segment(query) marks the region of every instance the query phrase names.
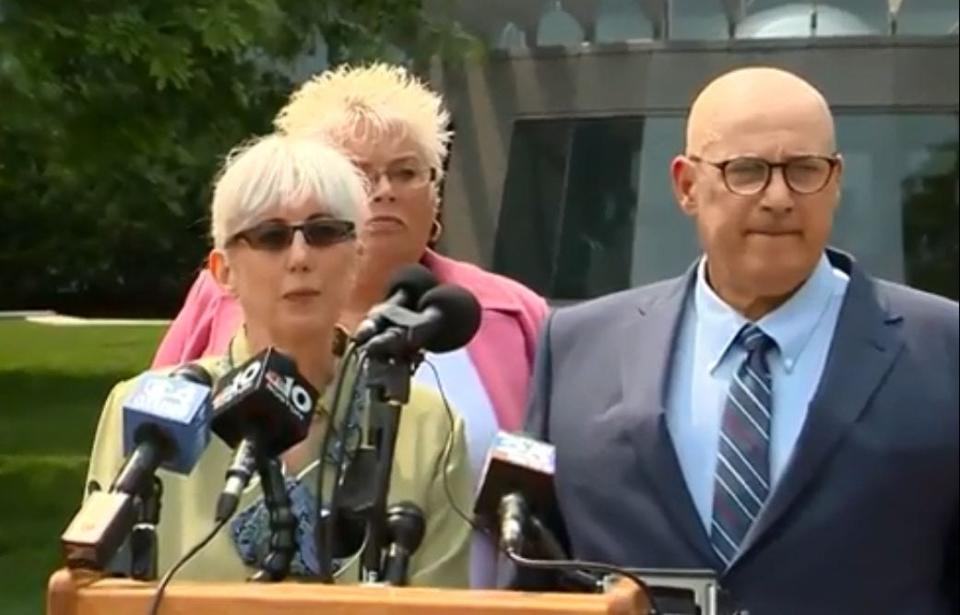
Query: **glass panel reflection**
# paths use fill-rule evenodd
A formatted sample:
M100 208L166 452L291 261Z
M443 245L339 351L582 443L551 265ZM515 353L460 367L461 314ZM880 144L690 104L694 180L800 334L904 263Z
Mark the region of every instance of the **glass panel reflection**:
M896 31L898 35L931 35L938 36L950 34L957 35L958 31L958 20L960 20L960 4L955 0L902 0L896 15Z
M668 18L669 38L676 40L726 40L730 37L728 20L719 1L711 0L668 0Z

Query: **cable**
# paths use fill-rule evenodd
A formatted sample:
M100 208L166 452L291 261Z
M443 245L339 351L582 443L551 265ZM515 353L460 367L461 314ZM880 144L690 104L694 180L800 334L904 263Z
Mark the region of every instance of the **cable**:
M650 605L650 615L663 615L654 600L653 593L647 583L637 575L623 568L613 565L596 562L577 560L569 560L565 561L530 559L517 554L511 549L502 549L503 553L512 561L519 565L531 568L550 570L569 571L579 572L584 570L611 575L617 575L626 578L635 584L647 599Z
M528 559L516 554L500 545L492 531L478 525L473 518L462 511L457 504L450 489L446 470L453 447L453 433L455 426L455 417L446 395L437 368L426 358L423 362L431 369L450 424L450 429L446 440L443 461L442 481L448 501L456 514L460 517L474 530L486 536L495 547L515 563L533 568L548 569L563 571L581 571L586 570L622 576L631 580L642 590L650 603L650 615L657 615L661 612L649 587L640 577L630 571L613 565L577 560L544 560Z
M211 531L199 542L182 556L167 572L160 581L153 599L148 609L148 615L156 615L161 601L167 586L178 571L191 559L211 541L222 528L226 524L227 520L222 520L214 525Z
M456 419L442 385L437 368L430 360L424 359L423 363L430 368L437 386L449 423L449 430L446 438L442 455L442 482L447 499L456 514L475 530L487 536L490 540L494 541L492 534L489 530L478 525L472 517L460 509L450 489L447 469L454 445L453 437L456 424Z
M353 453L348 454L347 449L349 443L347 431L353 432L360 424L350 425L351 420L360 414L360 408L353 407L353 401L357 398L361 385L361 378L367 358L365 353L360 352L356 360L357 366L356 375L350 387L350 398L338 430L340 434L338 438L339 447L332 460L335 464L333 481L327 515L323 522L324 535L323 540L324 556L322 560L325 564L332 563L333 555L332 551L337 517L339 510L339 499L343 478L343 474L349 462L351 462L362 443L359 438ZM365 534L363 544L364 548L369 537ZM331 571L326 568L326 573L330 575ZM327 576L328 579L336 578L336 576ZM321 554L318 550L318 563Z
M315 542L318 560L318 577L321 582L328 583L333 581L332 566L332 557L328 554L332 541L327 538L332 533L332 519L325 519L323 515L324 479L326 464L328 460L327 453L331 440L335 436L342 442L342 438L339 434L336 422L344 386L345 376L353 356L358 352L358 346L350 343L341 361L335 389L331 407L327 413L327 427L322 443L319 455L315 485L316 511L316 522L313 538ZM355 378L351 390L351 398L356 386L357 378ZM335 496L336 488L336 482L331 497ZM343 459L339 459L337 464L338 469ZM332 512L332 503L327 509ZM331 529L327 530L328 525Z
M338 430L339 434L338 439L340 446L338 453L328 460L336 463L330 509L332 510L338 494L343 472L348 461L352 460L361 443L358 441L352 454L347 452L349 434L359 429L359 423L347 424L359 411L351 405L357 397L361 382L364 366L368 359L365 353L360 353L357 361L357 375L352 382L350 392L350 401L343 417L341 426Z

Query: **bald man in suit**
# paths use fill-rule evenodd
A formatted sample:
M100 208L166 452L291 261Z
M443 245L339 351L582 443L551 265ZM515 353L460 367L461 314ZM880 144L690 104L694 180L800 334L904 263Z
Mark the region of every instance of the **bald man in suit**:
M685 152L674 159L670 171L679 208L694 222L704 254L680 277L560 309L550 317L541 340L527 424L528 431L556 445L559 516L554 525L575 557L641 568L712 568L726 591L725 609L747 609L751 615L917 613L937 615L957 612L958 496L958 303L869 276L852 257L827 246L840 193L844 162L836 147L832 115L821 93L801 78L781 70L755 66L722 75L700 92L689 115Z

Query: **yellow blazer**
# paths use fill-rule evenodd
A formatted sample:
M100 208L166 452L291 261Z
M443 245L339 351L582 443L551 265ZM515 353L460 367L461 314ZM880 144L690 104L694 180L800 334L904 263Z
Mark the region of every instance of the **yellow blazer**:
M433 389L412 383L409 403L404 407L398 432L387 505L403 501L415 502L426 514L426 526L423 541L410 562L410 584L424 586L465 587L469 585L469 556L470 526L454 511L443 483L442 472L446 472L450 494L462 512L471 511L472 481L467 454L463 420L455 412L452 425L440 397ZM222 488L233 451L213 434L210 444L189 477L160 470L157 474L163 483L160 522L157 529L159 571L161 575L212 529L216 500ZM117 384L108 396L98 424L86 484L94 481L107 488L123 464L122 435L122 404L133 388L135 378ZM235 549L228 525L179 572L174 579L233 581L245 580L254 570L244 565ZM227 372L231 363L240 364L251 356L242 332L231 342L230 357L207 358L197 361L217 380ZM243 510L263 495L255 477L241 498L239 510ZM358 579L358 558L352 557L338 576L338 582L351 583ZM319 411L310 429L325 432L328 414ZM316 477L314 467L301 475L312 490ZM452 434L452 445L447 466L443 467L445 445ZM318 405L329 408L332 386ZM331 467L327 464L326 488L330 487L333 480ZM349 395L344 394L341 408L347 404Z

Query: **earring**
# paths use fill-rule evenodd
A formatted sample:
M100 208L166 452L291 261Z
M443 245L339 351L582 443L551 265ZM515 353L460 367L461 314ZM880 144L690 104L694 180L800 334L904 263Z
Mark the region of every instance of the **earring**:
M432 225L430 236L430 243L436 243L439 239L443 231L443 227L442 223L438 220L434 218Z
M350 335L348 330L344 325L337 323L334 327L334 332L332 342L332 350L335 357L340 358L344 355L350 340Z

